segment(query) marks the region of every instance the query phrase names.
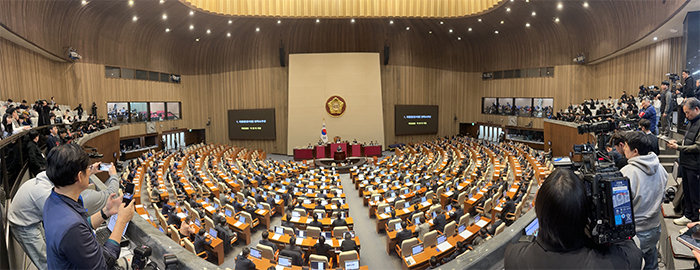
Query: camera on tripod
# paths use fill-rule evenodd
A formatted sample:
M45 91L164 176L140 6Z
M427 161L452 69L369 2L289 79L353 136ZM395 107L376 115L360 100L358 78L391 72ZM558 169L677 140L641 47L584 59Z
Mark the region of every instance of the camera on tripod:
M608 244L630 239L635 235L634 215L631 200L629 179L622 175L612 162L608 159L607 154L598 149L605 149L606 139L616 128L618 121L603 121L579 126L577 131L581 134L592 132L596 134L598 141L597 147L589 143L573 146L574 154L582 156L582 161L577 164L573 163L570 165L575 171L586 187L587 213L586 235L596 244Z

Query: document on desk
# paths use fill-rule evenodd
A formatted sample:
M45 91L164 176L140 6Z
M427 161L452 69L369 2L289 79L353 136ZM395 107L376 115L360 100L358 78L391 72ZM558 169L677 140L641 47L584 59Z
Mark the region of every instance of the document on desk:
M212 206L208 206L204 208L208 211L213 212L216 210L213 206Z
M445 192L444 194L449 197L453 195L453 192L451 191L449 192Z
M387 214L381 214L378 216L382 219L385 219L389 217L389 215Z
M430 202L426 201L424 202L423 202L420 204L424 207L426 207L430 205Z
M460 233L459 236L465 239L469 238L469 237L474 234L468 230L465 229L465 230Z
M182 219L186 217L187 215L181 212L179 213L177 213L177 217L181 218Z
M301 246L303 242L304 238L296 238L295 243L297 246Z
M487 221L483 220L479 220L476 224L477 226L482 227L486 226L488 223Z
M292 222L299 222L300 218L301 217L293 217L289 220Z
M274 235L270 238L273 240L279 240L281 236L280 234L272 234Z
M275 270L283 270L286 268L283 266L279 265L275 265Z
M517 188L512 188L507 191L511 192L516 192L517 190Z
M234 227L239 227L243 224L239 221L236 221L234 224Z
M410 265L408 266L415 264L415 260L411 257L413 256L407 256L409 257L405 257L405 262L406 260L407 265Z
M438 245L437 244L437 249L438 248L440 252L443 252L453 247L452 246L449 242L448 242L446 241L442 243Z
M498 206L494 208L495 210L500 212L501 210L502 212L502 208L499 206Z

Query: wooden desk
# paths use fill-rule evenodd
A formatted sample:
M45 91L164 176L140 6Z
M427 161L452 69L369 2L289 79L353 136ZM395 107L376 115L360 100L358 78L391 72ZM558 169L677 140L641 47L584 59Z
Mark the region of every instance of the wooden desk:
M239 238L241 238L242 237L245 241L246 245L249 245L251 241L251 233L250 226L251 224L244 223L238 224L236 224L237 220L236 220L235 216L233 217L226 217L227 225L228 223L229 227L239 234Z
M213 261L217 263L217 265L222 265L224 261L225 257L223 246L223 241L219 238L213 238L210 234L207 238L211 240L211 243L204 247L217 258L211 260L209 261ZM191 225L195 228L195 231L199 231L200 227L195 224Z
M276 268L277 264L265 258L262 258L258 259L254 257L249 255L248 257L255 265L257 270L258 269L267 269L271 267ZM296 266L292 265L291 267L281 267L281 269L288 270L300 270L304 269L304 268L300 266ZM367 270L369 269L367 265L361 265L359 269L362 270ZM326 268L329 269L342 269L342 267L338 267L340 268Z
M269 210L262 209L258 209L254 212L259 218L260 223L264 225L266 229L269 229L270 227L270 218L271 214Z
M394 248L397 243L396 244L396 239L397 231L393 230L387 232L386 243L386 251L388 255L390 255L392 250L394 250ZM407 230L410 230L413 235L415 232L416 227L415 225L411 225L409 226L408 226Z
M288 245L291 237L291 235L285 234L280 235L276 234L272 231L269 231L269 235L268 240L281 245ZM310 237L302 238L297 238L295 235L296 241L296 245L303 248L303 249L307 249L313 247L318 241L318 239ZM343 239L338 239L334 237L326 239L326 241L330 241L329 245L333 248L339 248L342 243ZM358 247L361 247L359 237L356 235L353 239Z

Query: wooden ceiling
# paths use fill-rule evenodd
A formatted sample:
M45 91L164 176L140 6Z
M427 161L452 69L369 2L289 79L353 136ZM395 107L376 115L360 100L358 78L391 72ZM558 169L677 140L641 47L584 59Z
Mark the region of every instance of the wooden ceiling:
M279 66L279 48L284 47L285 53L352 52L382 52L385 44L391 47L390 65L406 65L465 71L483 71L569 64L576 54L585 53L588 60L604 57L640 39L661 25L690 0L589 0L587 7L580 0L522 0L506 1L482 15L453 18L355 18L353 23L349 18L310 18L224 16L195 9L179 1L136 0L131 7L126 0L92 0L83 5L80 0L57 1L43 0L0 1L0 22L10 29L49 51L62 56L68 47L76 48L84 57L82 61L187 74L197 74Z
M507 0L380 0L340 0L336 1L318 0L245 0L238 1L223 0L178 0L200 10L222 15L237 16L301 18L346 18L409 17L432 18L462 17L482 13Z

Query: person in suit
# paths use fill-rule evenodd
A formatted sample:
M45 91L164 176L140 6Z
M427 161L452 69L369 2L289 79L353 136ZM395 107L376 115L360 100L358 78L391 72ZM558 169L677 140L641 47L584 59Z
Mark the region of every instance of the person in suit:
M648 119L641 119L639 122L639 127L642 132L644 132L645 136L648 138L651 148L652 152L653 152L658 156L660 153L658 138L650 131L650 127L651 123Z
M32 178L42 171L46 168L46 160L42 152L41 152L37 143L39 139L39 133L35 130L31 130L29 133L29 141L27 145L27 152L29 159L29 170L31 174Z
M226 220L225 218L219 218L218 221L217 226L216 224L215 229L217 232L217 237L221 239L224 245L224 252L226 253L230 252L232 248L231 241L236 235L236 233L232 231L231 230L227 225Z
M198 254L204 251L208 252L207 253L207 258L212 258L212 254L208 254L210 253L205 248L205 246L210 244L213 242L205 236L205 230L201 227L196 236L195 237L195 239L193 243L195 250L196 253Z
M54 126L50 128L50 133L46 140L46 153L48 154L49 151L53 148L60 145L61 143L61 139L59 138L58 131L58 126Z
M358 252L359 255L359 248L356 243L354 239L352 237L350 232L345 232L343 242L341 243L340 250L344 252L346 251L350 251L354 250Z
M176 228L179 228L181 223L180 219L174 209L170 209L170 211L168 214L167 224L176 226Z
M347 226L347 221L346 223L345 219L341 218L338 216L339 217L332 222L332 227L336 227Z
M333 256L331 256L332 247L329 245L325 243L325 238L326 237L320 236L317 243L313 246L313 254L327 257L328 258L330 262Z
M407 225L406 221L402 221L401 224L402 230L396 234L396 243L401 247L402 242L407 239L411 238L413 235L411 231L407 229Z
M429 267L426 269L439 269L440 265L441 266L440 262L437 258L436 256L432 256L429 261Z
M464 211L461 206L457 202L453 202L452 206L453 210L454 208L452 216L454 220L458 222L461 217L463 216L464 212Z
M424 235L430 231L430 224L426 222L426 218L423 216L421 216L420 219L420 224L417 226L415 231L418 233L418 237L420 241L424 241Z
M508 196L506 201L507 202L505 202L501 212L501 220L507 224L507 226L511 226L509 225L513 222L511 221L506 219L507 214L510 213L514 213L515 211L515 204L513 200L509 197Z
M474 246L479 245L484 242L487 237L489 236L487 231L486 228L482 228L472 242Z
M265 245L270 247L274 250L272 251L275 252L277 251L277 246L269 240L268 241L269 233L268 231L263 231L261 237L262 235L262 239L259 242L259 244Z
M235 265L235 270L255 270L256 268L254 263L249 259L248 258L250 251L248 247L244 247L241 253L237 258L236 256Z
M325 206L322 205L322 199L318 199L316 202L316 205L314 209L320 210L324 210L325 212Z
M318 216L316 215L313 216L313 220L310 224L309 222L309 226L318 227L318 228L322 228L322 223L318 220Z
M446 224L446 219L441 208L439 210L438 208L436 212L438 217L434 218L433 222L435 226L435 229L441 232L443 232Z
M296 238L292 236L289 241L289 245L282 250L280 252L280 256L284 256L292 258L292 264L296 266L301 266L305 263L304 262L302 255L302 249L297 246L296 245Z

